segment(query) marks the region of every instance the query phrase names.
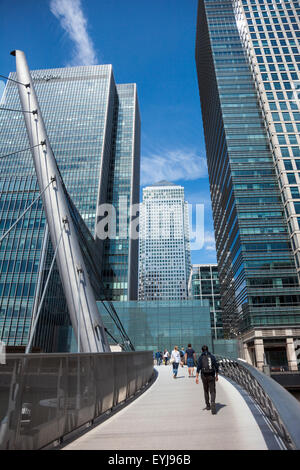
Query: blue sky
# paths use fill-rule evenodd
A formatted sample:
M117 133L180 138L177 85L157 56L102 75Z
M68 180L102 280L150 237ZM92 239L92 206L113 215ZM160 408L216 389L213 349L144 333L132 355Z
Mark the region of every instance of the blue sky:
M184 186L186 201L195 204L204 204L205 212L204 220L205 240L203 250L192 250L192 263L216 263L213 228L202 122L195 63L195 43L197 8L197 0L13 0L0 0L1 9L0 30L1 47L0 74L7 75L16 68L10 51L16 49L25 50L30 69L112 63L117 83L137 83L142 125L141 156L141 183L145 185L165 179Z

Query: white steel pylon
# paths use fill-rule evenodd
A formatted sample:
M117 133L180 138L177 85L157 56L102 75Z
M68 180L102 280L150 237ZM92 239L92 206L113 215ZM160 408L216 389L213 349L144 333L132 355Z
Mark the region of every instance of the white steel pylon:
M10 53L16 57L16 68L18 84L18 90L30 145L37 177L41 193L52 180L53 182L42 196L43 204L49 228L50 236L54 251L62 234L56 258L60 276L66 298L72 325L79 344L79 351L87 353L92 352L106 352L110 351L106 333L98 310L95 298L80 248L76 233L71 217L56 161L48 138L24 52L17 50Z

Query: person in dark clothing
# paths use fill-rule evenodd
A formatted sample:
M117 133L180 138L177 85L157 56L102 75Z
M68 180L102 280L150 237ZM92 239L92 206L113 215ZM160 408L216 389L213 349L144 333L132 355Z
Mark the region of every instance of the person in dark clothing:
M185 358L185 363L187 364L188 368L189 377L194 377L194 368L196 360L196 355L194 349L193 349L191 344L188 344L188 348L186 349Z
M180 354L180 363L181 367L184 367L185 353L185 351L183 347L182 347L180 351L179 350Z
M198 359L196 375L196 383L199 384L199 373L201 370L201 377L203 385L205 401L206 403L206 409L209 410L211 409L212 414L216 414L216 404L215 406L216 391L215 383L218 381L218 376L219 366L214 356L208 351L208 348L205 344L202 348L202 353ZM210 406L209 394L211 400L211 404Z
M155 355L158 367L159 366L160 366L162 362L162 353L159 351L157 351Z

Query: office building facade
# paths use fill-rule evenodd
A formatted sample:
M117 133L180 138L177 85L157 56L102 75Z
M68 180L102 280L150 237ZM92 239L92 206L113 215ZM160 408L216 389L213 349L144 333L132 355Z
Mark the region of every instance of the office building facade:
M140 212L139 271L139 300L182 300L188 298L188 284L191 265L190 254L188 208L184 198L184 187L163 181L162 182L143 188L143 199Z
M210 307L211 323L212 335L214 339L222 339L224 336L223 332L222 315L220 289L218 270L217 264L193 264L190 275L189 284L189 297L196 300L208 300Z
M132 245L124 226L120 234L119 223L119 197L128 207L138 202L140 148L139 144L140 124L136 84L116 85L111 65L32 70L32 76L51 145L68 193L97 246L94 260L102 274L102 278L107 297L119 300L136 299L138 282L137 276L138 250L136 241ZM36 312L45 278L45 274L52 258L53 251L49 238L41 200L39 200L4 240L0 247L1 278L0 283L0 337L8 346L23 346L27 343L33 318ZM2 235L39 193L30 150L0 159L1 170L0 229ZM0 156L7 155L29 147L22 113L2 111L0 123ZM56 308L45 321L67 326L65 301L54 274L48 292ZM21 109L16 84L8 81L2 100L2 106L6 108ZM115 229L109 239L103 230L107 207L114 203L116 212ZM127 210L128 218L121 222L128 226L131 215ZM9 78L16 79L15 72ZM59 301L55 302L55 296L59 297ZM60 318L56 322L55 315Z
M242 340L245 358L261 368L265 362L296 368L295 343L300 334L300 302L298 244L299 229L297 216L298 180L297 166L300 148L299 144L300 112L294 89L299 78L299 2L280 0L199 0L196 47L196 62L206 144L222 302L224 333L229 337L238 336Z

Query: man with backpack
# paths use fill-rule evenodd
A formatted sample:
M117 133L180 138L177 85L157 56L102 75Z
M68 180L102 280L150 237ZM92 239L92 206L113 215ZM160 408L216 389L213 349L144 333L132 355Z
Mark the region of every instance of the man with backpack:
M199 384L199 373L201 370L201 377L203 385L205 401L206 403L206 409L209 410L211 409L212 414L216 414L216 404L215 406L216 390L215 383L218 379L218 375L219 367L217 362L214 356L208 351L208 348L205 344L202 348L202 353L198 360L196 375L196 383ZM211 404L210 406L209 393L211 400Z

